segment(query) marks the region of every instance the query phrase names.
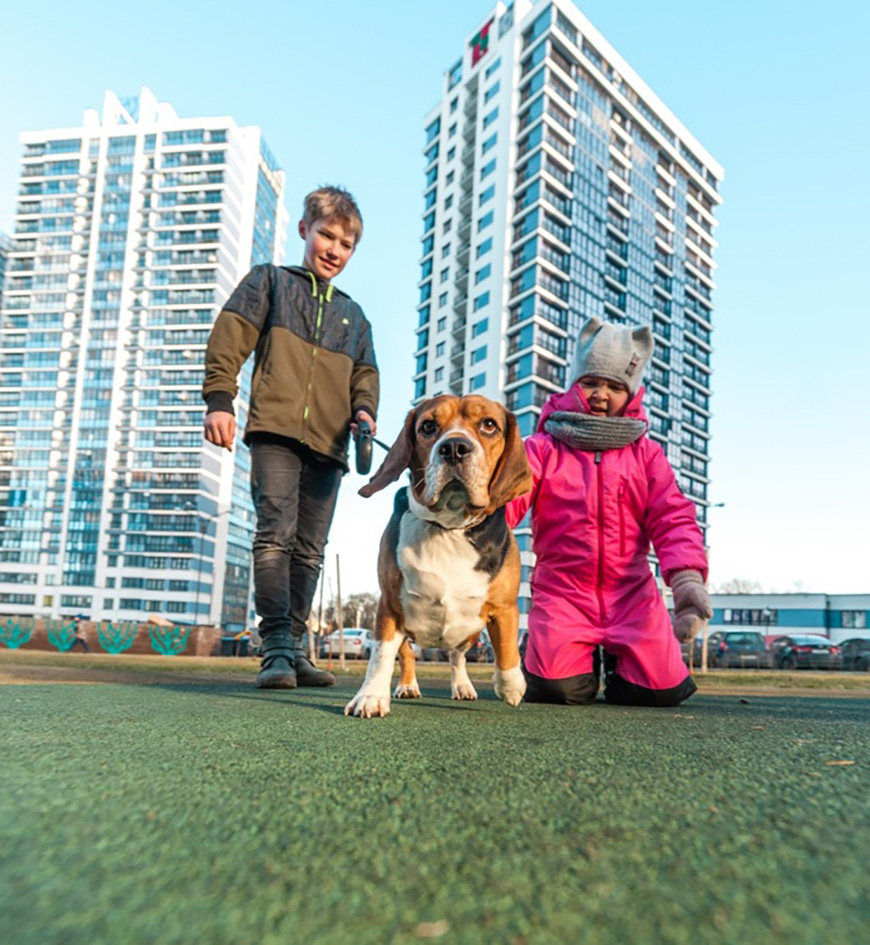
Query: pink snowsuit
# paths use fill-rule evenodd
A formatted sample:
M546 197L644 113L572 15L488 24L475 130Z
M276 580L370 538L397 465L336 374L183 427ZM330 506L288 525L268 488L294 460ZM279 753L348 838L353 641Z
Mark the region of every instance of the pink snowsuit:
M543 431L548 415L557 410L589 413L589 406L577 384L568 391L552 396L543 409L536 434L524 441L534 481L533 491L507 505L508 525L517 525L531 506L533 546L537 559L533 577L526 666L531 673L551 681L593 672L593 650L600 643L616 661L615 673L632 685L664 691L685 682L688 673L647 557L651 541L667 584L674 572L693 568L707 578L707 560L693 505L681 492L661 446L644 435L628 446L596 452L572 448ZM623 416L646 420L642 387L628 404Z

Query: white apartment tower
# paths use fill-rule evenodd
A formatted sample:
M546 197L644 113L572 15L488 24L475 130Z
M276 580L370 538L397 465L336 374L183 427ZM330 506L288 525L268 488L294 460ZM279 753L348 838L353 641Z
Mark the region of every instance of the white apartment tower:
M630 325L650 324L655 334L655 352L646 374L646 404L653 436L663 444L684 491L696 502L700 524L706 528L709 439L714 234L722 168L569 0L517 0L498 4L466 40L462 56L445 75L443 99L425 118L425 188L415 374L415 402L442 392L477 392L502 401L516 413L524 436L534 432L541 406L553 392L565 389L565 373L580 326L590 316ZM524 558L523 608L527 603L532 557L527 529L518 535Z
M219 307L252 264L281 259L288 217L283 207L284 180L256 127L240 127L229 117L184 119L144 88L139 96L124 100L107 91L101 116L88 109L81 126L22 134L22 168L0 320L0 613L55 616L83 613L95 618L143 620L155 613L172 621L243 628L249 621L252 508L248 490L248 450L220 451L203 440L201 386L206 340ZM240 426L244 424L250 373L241 377Z

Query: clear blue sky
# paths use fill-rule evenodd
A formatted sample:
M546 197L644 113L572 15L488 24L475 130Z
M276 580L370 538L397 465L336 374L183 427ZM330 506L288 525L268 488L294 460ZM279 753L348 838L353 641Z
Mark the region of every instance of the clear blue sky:
M863 421L870 356L870 314L865 287L870 210L866 177L869 5L842 0L813 6L782 2L711 4L666 0L658 4L591 0L580 5L586 15L725 168L716 313L711 501L726 503L711 514L711 580L715 584L737 577L758 581L765 589L846 593L870 591L870 449ZM288 179L287 206L295 222L304 192L321 182L344 183L356 193L365 217L366 237L339 283L364 306L374 325L385 396L379 425L385 439L397 433L409 397L421 219L422 115L440 99L442 72L460 56L463 40L492 7L482 0L442 0L433 4L261 2L257 4L153 1L146 6L48 0L40 6L37 27L27 3L4 10L0 64L0 229L11 230L20 131L79 124L84 107L101 107L104 89L131 96L145 84L183 116L230 114L241 124L259 124ZM329 550L329 569L334 581L334 552L341 552L343 591L374 589L377 538L389 513L390 495L364 501L354 495L359 479L347 478ZM291 236L287 260L299 262L302 248Z

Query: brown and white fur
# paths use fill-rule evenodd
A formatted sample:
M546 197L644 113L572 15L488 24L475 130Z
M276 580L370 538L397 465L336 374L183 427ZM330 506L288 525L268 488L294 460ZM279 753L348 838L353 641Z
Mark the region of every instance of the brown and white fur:
M411 470L411 485L397 494L394 511L380 544L378 568L381 596L376 619L375 642L364 683L345 709L345 714L363 717L386 716L390 710L390 690L395 657L399 654L402 673L394 694L398 698L420 698L410 639L422 646L449 649L452 698L461 700L478 698L465 667L465 652L475 642L483 626L488 628L496 659L494 681L496 694L511 706L519 705L526 688L517 645L520 557L516 542L505 520L504 505L531 488L530 472L515 418L504 407L478 395L459 397L442 395L423 403L407 415L402 433L391 448L383 464L360 494L368 497L398 479L406 468Z

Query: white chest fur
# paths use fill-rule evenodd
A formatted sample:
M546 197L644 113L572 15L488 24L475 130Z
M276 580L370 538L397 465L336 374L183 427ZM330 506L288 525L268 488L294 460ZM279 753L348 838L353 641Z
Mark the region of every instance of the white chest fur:
M403 576L401 599L407 628L421 646L454 648L483 627L479 613L486 599L490 578L486 572L474 570L480 556L462 529L445 529L407 512L401 518L397 551L398 564Z

